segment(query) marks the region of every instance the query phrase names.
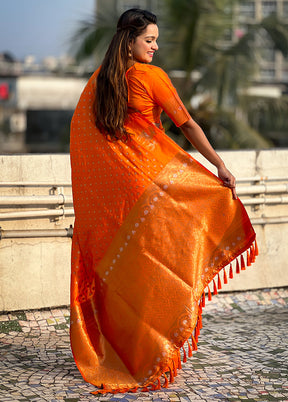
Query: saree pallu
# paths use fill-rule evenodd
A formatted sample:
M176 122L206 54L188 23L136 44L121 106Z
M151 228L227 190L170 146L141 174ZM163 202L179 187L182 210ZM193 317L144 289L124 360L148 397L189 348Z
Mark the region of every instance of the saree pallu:
M183 360L197 348L198 335L202 326L201 313L205 303L205 288L209 297L221 287L220 270L223 282L227 283L227 276L233 277L233 270L239 272L254 261L257 254L255 234L245 210L239 199L233 201L231 192L220 180L184 151L139 112L130 112L126 127L132 135L129 141L108 141L96 129L92 110L94 102L94 77L85 88L74 114L71 127L71 159L75 222L72 247L71 302L71 344L75 361L84 379L98 388L97 393L159 389L171 382L181 366L180 349L184 351ZM230 264L227 273L224 268Z

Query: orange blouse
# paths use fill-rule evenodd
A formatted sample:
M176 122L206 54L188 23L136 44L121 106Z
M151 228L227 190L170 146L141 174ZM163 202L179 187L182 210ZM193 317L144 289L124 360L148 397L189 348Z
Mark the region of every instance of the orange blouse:
M129 92L128 95L128 107L138 111L151 122L162 128L160 117L162 110L170 117L177 127L179 127L191 118L185 107L180 99L167 74L160 68L152 65L136 63L126 72Z

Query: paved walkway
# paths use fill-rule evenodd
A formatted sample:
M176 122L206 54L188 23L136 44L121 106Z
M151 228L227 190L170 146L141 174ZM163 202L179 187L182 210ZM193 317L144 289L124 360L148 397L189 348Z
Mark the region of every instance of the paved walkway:
M94 396L89 393L95 388L84 382L74 363L69 345L69 309L65 308L37 311L23 311L0 316L0 352L1 356L0 371L1 378L0 387L0 401L123 401L234 401L288 401L288 311L287 307L288 289L272 290L224 294L213 297L213 301L206 304L198 349L183 367L172 385L166 390L143 393Z

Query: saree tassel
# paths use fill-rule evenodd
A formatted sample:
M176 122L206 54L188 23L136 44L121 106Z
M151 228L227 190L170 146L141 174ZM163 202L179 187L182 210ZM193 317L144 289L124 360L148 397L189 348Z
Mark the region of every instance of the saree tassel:
M198 347L197 348L197 343L194 336L193 337L193 333L191 336L192 342L192 346L194 351L197 351Z
M156 389L156 384L152 383L154 384L151 384L151 391L155 391Z
M157 384L155 386L155 390L160 390L161 388L161 383L159 377L157 380Z
M202 306L204 309L205 305L205 292L203 292L202 297Z
M240 272L240 268L238 259L236 257L236 274L239 274Z
M177 358L177 367L178 369L182 369L182 365L181 360L180 352L178 349Z
M129 390L129 392L136 393L138 389L137 385L136 387L132 388L134 389Z
M198 337L200 333L199 327L198 326L198 322L195 328L194 335L196 342L198 342Z
M258 256L259 254L259 252L257 242L255 238L255 256Z
M247 250L247 266L251 266L251 260L249 250Z
M165 381L163 385L164 388L168 388L168 384L169 382L167 377L165 373L163 373L163 375L165 379Z
M89 392L94 395L95 395L107 393L113 393L113 390L110 388L107 388L103 389L99 389L95 391Z
M250 258L252 263L256 262L255 261L255 249L253 243L250 248Z
M228 283L227 276L225 268L223 268L223 278L224 284L227 284Z
M202 299L201 299L199 304L198 309L199 314L202 314Z
M255 240L254 244L255 246L255 256L256 258L258 254L259 255L258 245L256 239Z
M198 320L199 326L199 330L203 328L202 321L202 315L199 315Z
M188 357L192 357L192 348L188 340L187 339L188 349Z
M147 386L146 386L142 388L141 391L142 392L149 392L149 390ZM164 373L164 375L165 375L165 374ZM167 378L167 380L168 380L168 379ZM166 386L166 388L167 388L167 387Z
M170 383L173 383L174 381L174 375L173 370L170 365L169 369L170 377Z
M255 246L256 245L252 244L253 254L253 261L254 263L256 259L256 255Z
M109 391L107 391L102 389L98 389L100 390L94 391L89 392L94 395L103 394L107 392Z
M174 376L176 377L177 375L177 365L178 357L176 357L178 356L174 357L172 361L173 367Z
M208 301L211 301L212 299L212 295L210 290L209 285L207 285L208 291Z
M218 293L216 284L214 278L213 280L213 295L217 295Z
M218 290L221 290L222 288L221 279L220 281L220 276L218 273L218 283L217 284Z
M182 347L183 353L183 361L184 363L187 362L187 358L186 351L184 347Z
M244 258L242 253L240 259L241 261L241 270L245 270L246 269L245 264Z
M161 385L160 378L157 379L157 383L156 390L157 390L161 389Z
M232 279L233 279L233 272L232 265L230 262L229 274L229 278Z
M122 393L126 393L131 390L128 388L124 388L120 390L114 390L116 391L112 393L119 393L117 392Z
M202 329L202 317L201 315L199 316L198 317L196 328L196 334L195 338L198 343L198 337L200 334L200 329Z

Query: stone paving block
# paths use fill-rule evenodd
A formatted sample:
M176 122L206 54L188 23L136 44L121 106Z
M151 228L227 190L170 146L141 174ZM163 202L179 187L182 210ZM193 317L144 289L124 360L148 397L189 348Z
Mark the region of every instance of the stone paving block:
M203 329L199 338L198 351L193 353L193 357L184 364L173 384L166 390L145 393L111 394L95 396L90 394L94 387L85 383L77 369L70 350L69 337L69 311L67 307L48 310L9 313L0 317L0 352L1 356L0 369L0 401L110 401L164 401L178 402L189 401L281 401L288 400L287 336L288 324L288 289L221 294L206 304L203 317Z

